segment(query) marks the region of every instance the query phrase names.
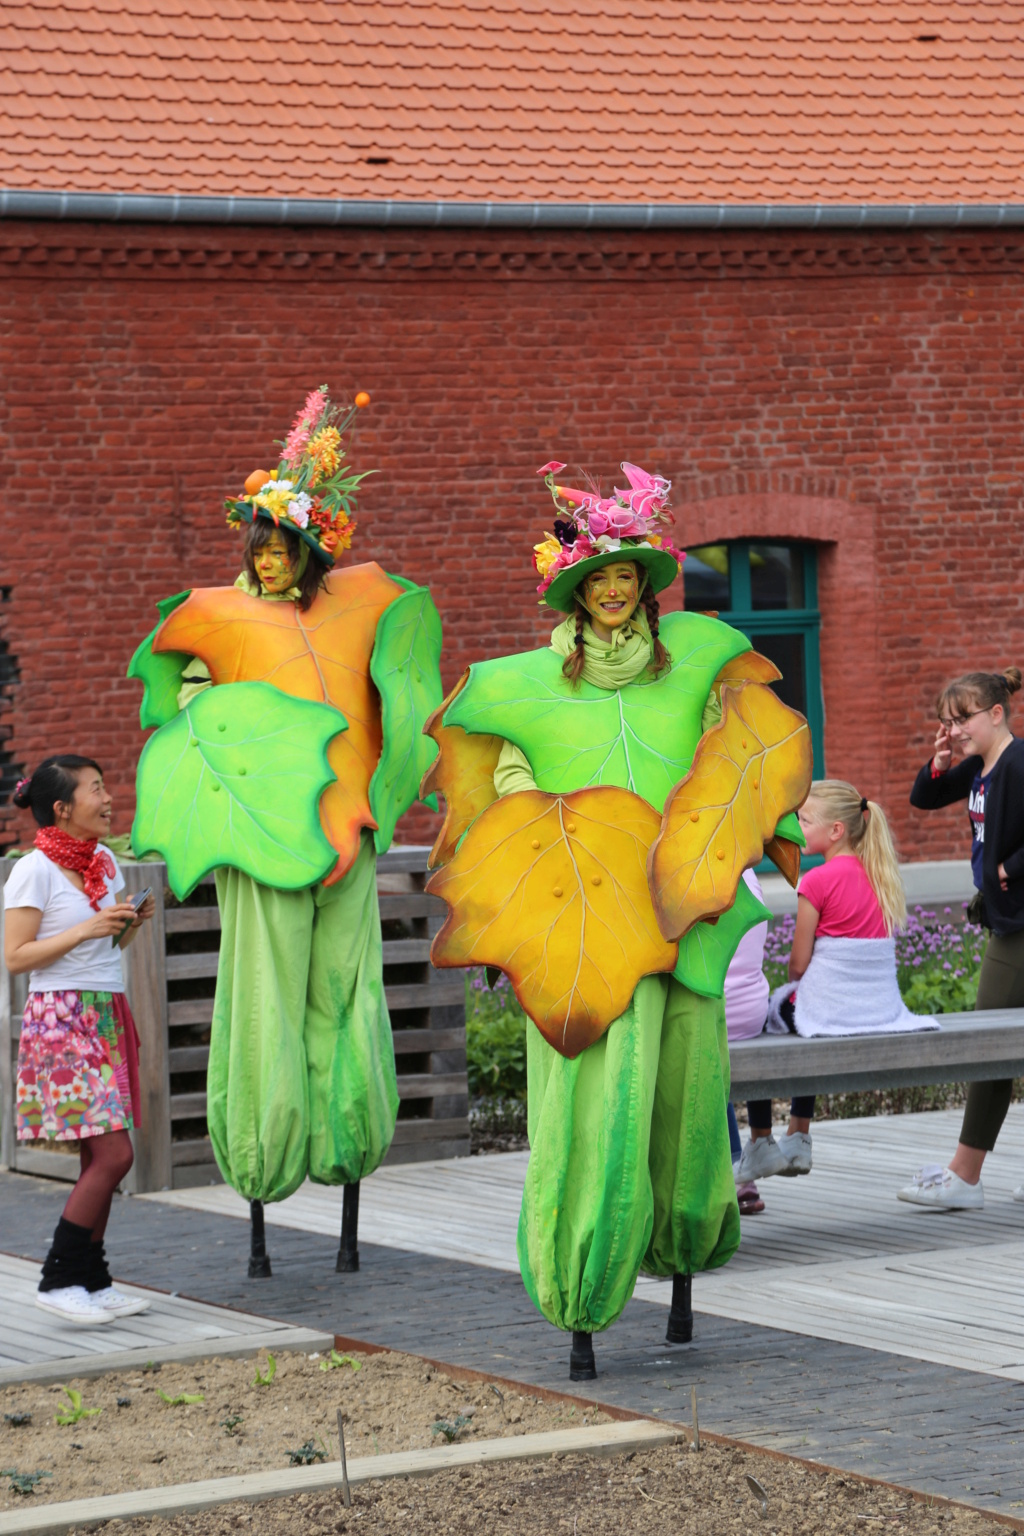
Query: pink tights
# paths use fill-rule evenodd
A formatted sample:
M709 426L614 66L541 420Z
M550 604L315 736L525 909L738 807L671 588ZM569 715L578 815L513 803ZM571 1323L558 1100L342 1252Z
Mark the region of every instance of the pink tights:
M134 1155L128 1131L120 1130L83 1139L80 1144L81 1172L63 1211L64 1218L82 1227L90 1229L93 1241L98 1243L103 1237L110 1211L113 1193L132 1166Z

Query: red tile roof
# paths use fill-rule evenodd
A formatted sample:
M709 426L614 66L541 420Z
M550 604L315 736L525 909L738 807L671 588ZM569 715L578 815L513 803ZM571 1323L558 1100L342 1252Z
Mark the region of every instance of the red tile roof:
M792 204L1024 202L1024 7L1015 0L731 0L305 0L6 0L0 12L0 185L9 189L415 200Z

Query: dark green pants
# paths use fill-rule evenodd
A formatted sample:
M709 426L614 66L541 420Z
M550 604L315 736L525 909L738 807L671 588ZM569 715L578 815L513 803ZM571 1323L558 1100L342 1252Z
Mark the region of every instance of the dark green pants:
M992 935L989 940L980 975L976 1008L982 1010L1024 1006L1024 931L1004 936ZM969 1087L960 1141L964 1146L987 1152L993 1150L1012 1098L1013 1080L974 1082Z

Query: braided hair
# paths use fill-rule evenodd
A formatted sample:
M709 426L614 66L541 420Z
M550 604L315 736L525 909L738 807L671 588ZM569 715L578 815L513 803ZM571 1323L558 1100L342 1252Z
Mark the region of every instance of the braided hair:
M585 609L578 599L574 599L575 625L576 623L574 648L563 661L562 672L574 689L578 688L585 661L584 630L587 615Z
M653 642L653 655L649 669L654 677L658 677L671 666L671 656L659 638L660 607L656 596L649 586L644 591L642 600Z

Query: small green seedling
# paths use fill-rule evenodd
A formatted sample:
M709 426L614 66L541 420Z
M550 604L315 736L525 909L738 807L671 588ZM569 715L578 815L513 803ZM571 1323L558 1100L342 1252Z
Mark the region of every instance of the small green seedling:
M157 1395L169 1406L178 1406L191 1405L204 1402L206 1396L202 1393L182 1393L172 1397L157 1388Z
M327 1460L327 1451L321 1439L319 1448L311 1438L296 1450L286 1449L290 1465L297 1466L304 1466Z
M321 1371L328 1371L348 1365L356 1372L362 1369L362 1364L351 1356L346 1354L339 1354L337 1350L332 1348L329 1358L322 1360L319 1367Z
M220 1421L220 1425L225 1431L228 1436L234 1436L241 1432L239 1427L245 1422L243 1416L239 1415L232 1415L223 1421Z
M161 1364L151 1360L146 1362L142 1369L143 1373L154 1373L159 1372L162 1368Z
M68 1404L63 1411L55 1416L55 1423L61 1426L73 1425L86 1418L97 1416L102 1412L102 1408L86 1408L82 1406L82 1396L78 1390L67 1386L62 1386L60 1390L64 1392L68 1400Z
M26 1426L31 1423L32 1414L29 1412L4 1413L4 1420L14 1427Z
M449 1444L455 1442L464 1428L471 1422L471 1415L459 1413L454 1420L441 1419L435 1422L431 1430L434 1435L441 1434Z
M256 1369L256 1374L252 1383L253 1386L269 1386L274 1380L276 1373L276 1360L274 1355L268 1352L267 1359L267 1368L265 1374L261 1373L258 1363Z
M11 1486L17 1492L22 1495L31 1495L34 1491L35 1487L42 1479L51 1477L52 1473L48 1471L37 1471L30 1473L20 1473L15 1469L0 1470L0 1477L9 1477Z

